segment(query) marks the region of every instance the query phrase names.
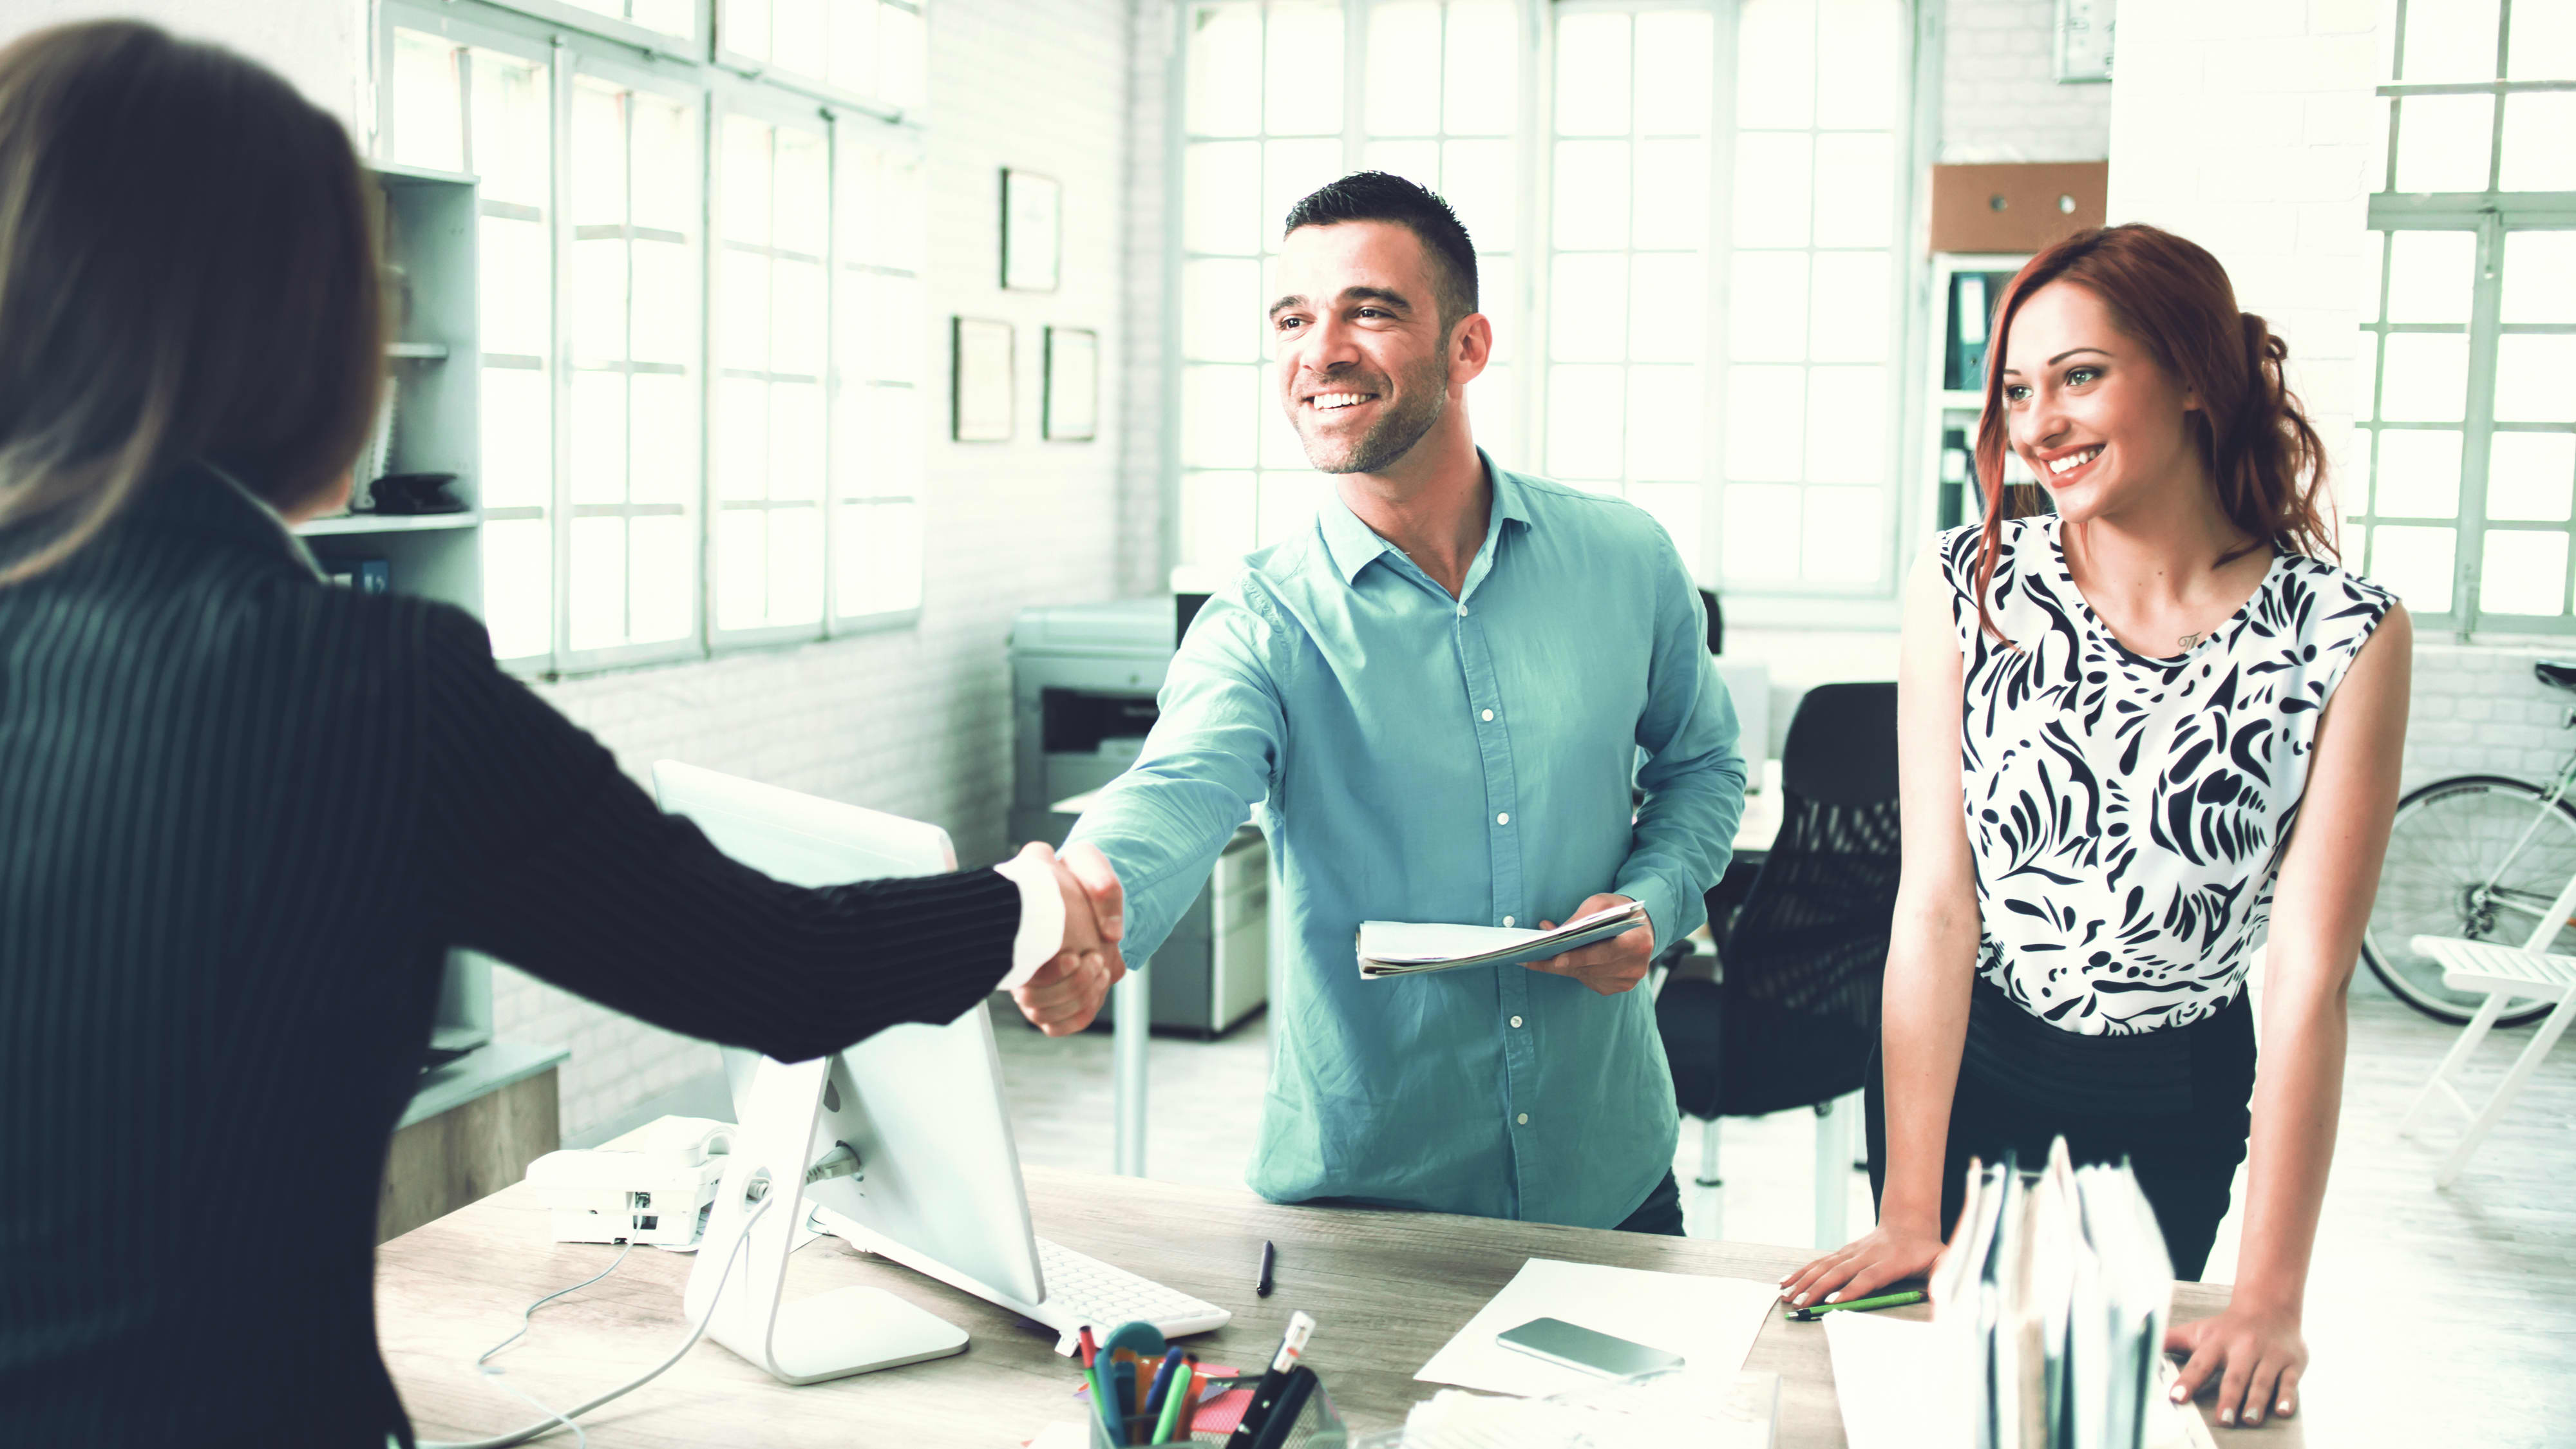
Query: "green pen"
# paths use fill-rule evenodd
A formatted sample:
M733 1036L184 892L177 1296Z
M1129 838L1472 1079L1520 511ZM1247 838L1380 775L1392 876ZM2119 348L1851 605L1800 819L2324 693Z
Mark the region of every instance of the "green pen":
M1818 1303L1794 1309L1787 1315L1790 1321L1815 1322L1822 1313L1841 1310L1865 1311L1925 1302L1928 1295L1918 1289L1847 1301Z

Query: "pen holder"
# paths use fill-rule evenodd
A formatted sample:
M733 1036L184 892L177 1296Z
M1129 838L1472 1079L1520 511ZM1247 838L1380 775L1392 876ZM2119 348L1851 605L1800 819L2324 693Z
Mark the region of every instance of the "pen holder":
M1331 1401L1329 1391L1319 1381L1316 1391L1302 1403L1298 1419L1279 1443L1282 1449L1344 1449L1349 1441L1349 1430ZM1139 1415L1125 1419L1128 1449L1151 1445L1157 1417ZM1171 1443L1201 1446L1222 1446L1228 1441L1229 1432L1176 1433ZM1116 1449L1099 1414L1087 1414L1092 1449Z

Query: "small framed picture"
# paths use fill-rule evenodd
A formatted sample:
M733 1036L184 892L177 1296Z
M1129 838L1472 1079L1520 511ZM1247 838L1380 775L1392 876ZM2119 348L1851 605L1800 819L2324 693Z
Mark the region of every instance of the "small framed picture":
M1009 321L953 317L952 439L962 442L1008 441L1013 436L1015 348L1015 330Z
M1089 441L1097 438L1099 346L1095 330L1048 327L1044 329L1044 383L1041 437L1051 441Z
M1059 287L1061 187L1054 178L1027 171L1004 168L1002 172L1002 287L1007 290L1053 292Z

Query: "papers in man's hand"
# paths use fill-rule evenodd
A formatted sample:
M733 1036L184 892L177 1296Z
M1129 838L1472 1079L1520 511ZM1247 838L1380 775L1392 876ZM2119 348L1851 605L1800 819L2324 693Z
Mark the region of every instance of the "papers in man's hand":
M1547 1316L1681 1355L1685 1364L1675 1373L1711 1389L1722 1389L1737 1374L1777 1299L1777 1285L1722 1278L1646 1271L1534 1258L1415 1375L1416 1380L1520 1396L1547 1396L1599 1385L1602 1379L1499 1346L1497 1334Z
M1358 966L1364 979L1447 970L1465 966L1514 965L1547 959L1651 924L1643 903L1630 902L1575 919L1548 931L1449 924L1363 921L1357 937Z

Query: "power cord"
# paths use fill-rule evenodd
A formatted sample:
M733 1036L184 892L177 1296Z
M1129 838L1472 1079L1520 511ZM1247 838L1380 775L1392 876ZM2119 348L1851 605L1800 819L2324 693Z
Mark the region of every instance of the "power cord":
M524 1310L522 1327L477 1357L474 1365L480 1373L496 1381L501 1388L549 1417L551 1421L572 1429L576 1435L577 1449L587 1449L586 1432L569 1418L557 1413L532 1395L502 1380L504 1371L490 1364L492 1358L529 1332L535 1311L549 1303L593 1285L611 1274L622 1264L634 1245L630 1238L621 1245L621 1250L608 1267L589 1279L536 1300Z
M560 1428L573 1428L579 1445L586 1446L586 1435L574 1420L656 1378L679 1361L702 1337L719 1305L731 1273L749 1245L753 1228L779 1195L764 1197L748 1217L719 1275L705 1312L701 1314L685 1341L665 1359L641 1375L565 1412L555 1412L504 1382L503 1387L549 1417L518 1430L482 1440L450 1442L420 1441L417 1449L507 1449L547 1435ZM486 1366L490 1358L527 1331L528 1321L536 1308L606 1277L625 1257L622 1251L618 1259L594 1278L542 1298L523 1312L523 1328L476 1359L477 1369L498 1381L500 1371Z

